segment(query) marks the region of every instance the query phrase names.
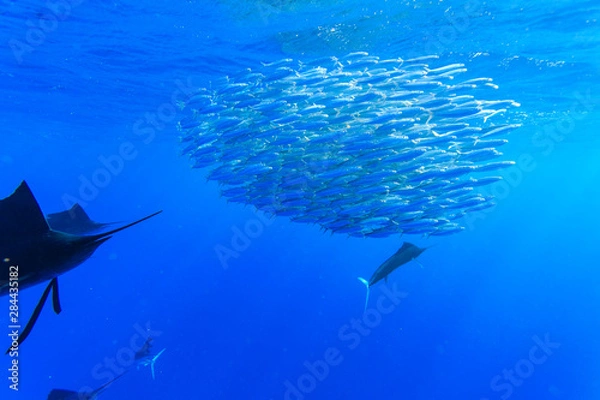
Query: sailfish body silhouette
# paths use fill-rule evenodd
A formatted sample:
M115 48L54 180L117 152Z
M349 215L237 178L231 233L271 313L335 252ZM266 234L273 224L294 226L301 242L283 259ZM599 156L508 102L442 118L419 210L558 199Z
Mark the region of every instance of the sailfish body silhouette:
M24 180L13 193L0 201L0 297L13 293L16 286L21 290L43 282L49 282L28 323L21 333L17 343L22 343L28 336L39 315L48 296L52 290L54 311L58 314L61 310L58 288L58 277L87 260L101 244L111 238L113 234L151 218L162 211L157 212L134 222L102 233L91 233L106 225L93 222L78 204L71 209L60 213L52 214L46 219L28 185ZM47 221L53 222L64 231L56 229Z
M365 303L365 310L366 310L369 298L370 287L376 283L383 279L387 281L387 278L389 274L401 266L415 259L428 248L420 248L406 241L399 250L380 265L368 281L363 278L358 278L367 288L367 293Z

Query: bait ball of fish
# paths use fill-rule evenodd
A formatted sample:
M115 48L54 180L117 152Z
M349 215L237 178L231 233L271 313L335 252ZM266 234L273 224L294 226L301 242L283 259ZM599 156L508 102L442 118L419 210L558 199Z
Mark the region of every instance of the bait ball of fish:
M456 82L455 77L467 71L462 63L432 68L425 62L435 60L435 56L409 60L395 59L383 60L365 53L352 53L342 58L333 57L306 63L285 59L226 78L214 88L201 90L189 99L187 106L190 116L181 121L183 152L191 158L195 168L209 168L207 178L223 184L222 192L230 201L253 205L270 214L290 217L292 221L318 224L327 230L359 237L384 237L397 234L449 235L465 229L460 221L466 214L493 206L493 199L477 190L496 181L501 177L481 175L514 165L513 161L493 161L503 154L496 148L508 142L504 137L519 125L493 122L509 108L520 105L510 100L477 100L476 94L496 87L488 77Z

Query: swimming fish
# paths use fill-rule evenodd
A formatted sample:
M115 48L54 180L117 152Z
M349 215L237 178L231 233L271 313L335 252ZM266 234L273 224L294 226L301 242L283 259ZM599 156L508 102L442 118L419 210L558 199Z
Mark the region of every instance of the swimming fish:
M48 394L47 400L94 400L114 382L118 379L122 377L127 371L91 392L78 392L69 390L59 389L54 389Z
M193 168L207 168L207 178L218 182L227 201L252 205L272 215L289 217L294 221L315 221L322 229L358 237L382 237L420 232L427 235L460 233L460 220L415 228L420 219L447 221L454 215L465 215L472 211L469 205L483 197L478 189L471 191L471 201L455 203L456 208L448 209L446 193L453 187L468 187L475 178L481 185L493 183L481 173L510 167L514 164L505 160L489 163L503 155L495 148L506 143L505 137L520 125L503 123L501 111L520 105L512 100L487 100L477 98L493 80L483 77L460 81L459 76L466 71L465 64L433 65L438 56L428 56L413 60L384 59L362 52L355 52L343 57L327 57L310 61L285 59L242 71L193 96L185 109L190 113L178 124L182 133L183 153L191 158ZM388 208L407 205L420 213L407 218L404 213L387 213ZM277 201L291 192L302 191L302 196L286 201ZM388 217L384 225L373 226L373 217ZM340 210L346 210L343 216L330 221L322 215L338 215ZM491 204L491 198L485 197L485 202Z
M118 228L100 233L90 233L106 225L93 222L79 205L70 210L50 216L46 219L28 185L24 180L14 193L0 201L0 225L3 231L0 237L0 262L3 266L0 278L0 296L8 295L15 296L16 289L21 290L43 282L49 282L30 319L16 342L20 344L28 337L51 291L53 292L53 305L55 313L60 313L61 309L58 288L58 276L76 267L88 259L100 245L109 239L116 233L150 218L160 213L159 211L141 219ZM73 219L69 221L67 214L72 212ZM50 224L54 224L65 231L57 230ZM11 346L6 353L15 348Z
M370 289L371 286L383 279L387 281L389 274L399 267L417 258L421 254L428 248L420 248L406 241L399 250L380 265L368 281L366 279L359 277L358 280L362 282L367 288L367 293L365 303L365 311L368 304Z
M146 341L142 347L135 355L134 359L138 369L144 366L150 366L153 380L155 377L155 370L154 366L157 360L167 348L164 348L154 356L150 352L152 345L153 337L148 337Z

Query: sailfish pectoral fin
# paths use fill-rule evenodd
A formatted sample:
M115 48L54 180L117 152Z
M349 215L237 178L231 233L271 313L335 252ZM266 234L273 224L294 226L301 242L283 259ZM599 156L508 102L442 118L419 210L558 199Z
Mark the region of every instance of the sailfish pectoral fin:
M415 258L412 259L420 266L420 268L424 269L424 267L422 263Z
M366 311L368 303L370 291L370 286L368 281L363 278L359 277L358 278L359 282L360 281L366 286L367 290L364 310Z
M22 344L31 332L43 308L51 290L53 290L53 296L54 310L57 314L61 312L60 305L58 294L58 282L57 278L53 278L47 286L34 310L32 315L27 323L25 327L18 337L17 342L19 345ZM7 354L13 349L12 344L4 354Z
M53 282L53 308L54 312L58 315L62 312L62 308L60 303L59 292L58 282L57 278L55 278L51 281L51 285Z

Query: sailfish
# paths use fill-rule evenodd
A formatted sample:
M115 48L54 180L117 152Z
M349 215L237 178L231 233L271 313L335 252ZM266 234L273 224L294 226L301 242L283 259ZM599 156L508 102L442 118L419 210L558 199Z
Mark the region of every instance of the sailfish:
M366 279L359 277L358 280L362 282L367 287L367 291L365 303L365 311L368 304L370 289L371 286L383 279L387 282L387 278L389 274L401 266L417 258L421 254L428 248L420 248L406 241L399 250L380 265L368 281Z
M70 390L60 389L52 389L48 396L46 400L96 400L100 394L106 390L112 383L123 376L127 371L126 371L120 375L119 375L107 383L94 390L91 392L79 392Z
M152 374L152 378L155 379L155 371L154 366L157 360L166 349L164 347L158 354L152 354L151 350L153 338L149 336L144 344L135 354L133 366L129 369L127 369L119 375L100 387L90 392L66 390L64 389L52 389L47 398L47 400L96 400L99 395L103 392L115 381L127 373L135 366L139 369L144 366L150 366Z
M78 203L69 210L49 215L47 220L38 203L26 182L24 180L13 193L0 201L0 297L10 295L12 299L18 296L19 291L41 283L49 281L26 326L19 334L17 345L22 343L27 338L36 322L51 291L54 311L58 315L61 311L58 284L58 277L81 264L93 255L96 249L116 233L148 219L160 213L159 211L131 223L105 232L94 233L108 225L93 222ZM14 342L7 352L14 350Z

